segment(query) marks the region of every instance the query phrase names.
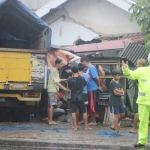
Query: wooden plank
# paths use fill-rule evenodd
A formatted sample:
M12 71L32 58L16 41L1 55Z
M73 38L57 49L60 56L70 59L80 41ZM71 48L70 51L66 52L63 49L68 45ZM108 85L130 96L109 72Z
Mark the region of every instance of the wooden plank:
M27 41L20 41L10 40L12 41L8 40L10 41L6 40L0 40L0 47L7 48L13 48L11 47L16 48L25 48L26 42Z
M108 107L105 113L104 120L103 124L106 125L112 125L113 121L113 115L110 111L110 108Z
M47 34L48 36L47 29L44 29L35 40L31 42L31 48L38 49L48 50L47 49L46 45L48 44L46 44L48 39L46 38L48 38Z
M42 41L43 36L41 36L41 37L34 41L35 42L31 44L32 49L33 48L37 48L35 49L39 48L37 49L43 49L42 44L43 44Z
M104 120L103 123L105 126L106 122L107 112L107 109L104 116Z
M44 58L45 56L45 54L32 54L31 57L32 66L31 70L32 74L31 72L32 76L31 74L32 80L32 82L43 83L44 83L45 77L45 63L46 63Z
M39 53L40 54L41 53L46 54L47 52L48 51L37 49L21 49L7 48L0 48L0 52L17 52L30 53Z

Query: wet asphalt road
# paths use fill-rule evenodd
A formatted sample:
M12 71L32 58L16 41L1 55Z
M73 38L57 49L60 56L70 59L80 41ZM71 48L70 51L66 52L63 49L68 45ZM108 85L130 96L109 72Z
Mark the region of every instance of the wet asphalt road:
M115 138L100 135L99 132L102 131L107 131L111 132L109 126L104 126L99 124L96 126L90 131L84 131L84 126L80 124L80 129L76 132L71 129L72 125L61 121L59 121L57 126L48 125L46 122L42 122L33 120L34 121L28 122L15 122L17 123L10 122L6 122L0 123L0 150L135 150L132 144L138 143L137 142L138 135L132 135L128 133L129 128L120 128L120 129L123 134L123 136ZM145 147L137 150L150 150L150 145L147 146L149 147Z

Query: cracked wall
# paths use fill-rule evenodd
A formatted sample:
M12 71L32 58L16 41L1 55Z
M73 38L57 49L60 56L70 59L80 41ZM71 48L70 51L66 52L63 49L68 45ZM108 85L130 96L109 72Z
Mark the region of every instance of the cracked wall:
M69 29L74 27L74 24L79 25L98 35L102 35L102 37L106 37L111 36L109 37L123 35L129 33L134 33L139 32L141 31L139 26L138 26L136 22L130 23L129 18L130 18L130 14L129 13L114 5L104 0L68 0L66 3L55 9L50 10L50 13L46 15L43 19L45 21L52 27L53 35L54 35L57 27L54 27L55 22L57 22L62 17L61 24L63 24L63 22L68 22L70 25ZM69 36L74 36L73 33ZM81 36L81 38L83 37L79 34L78 36ZM77 38L78 37L73 38L76 40ZM76 30L76 27L75 29L72 30ZM66 33L69 34L69 33L70 32Z

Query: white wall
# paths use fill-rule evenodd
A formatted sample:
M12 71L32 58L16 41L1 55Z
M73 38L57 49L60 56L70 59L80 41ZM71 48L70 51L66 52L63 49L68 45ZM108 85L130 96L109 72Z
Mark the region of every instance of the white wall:
M85 27L90 28L94 31L100 34L105 35L116 35L129 33L138 32L140 31L140 27L138 26L136 22L130 23L129 18L130 18L130 14L124 10L123 10L120 8L105 0L73 0L65 6L65 11L67 11L69 15L69 17L76 21L77 22L84 25Z
M106 0L109 2L124 10L128 12L129 7L130 8L132 3L127 0Z
M51 0L19 0L28 7L33 10L37 10L38 9L50 1Z
M71 22L65 22L61 19L59 19L59 20L50 25L50 27L52 30L52 44L57 45L73 45L73 43L77 40L78 36L82 37L80 38L86 41L91 40L94 38L99 36L99 35L88 29L78 24Z

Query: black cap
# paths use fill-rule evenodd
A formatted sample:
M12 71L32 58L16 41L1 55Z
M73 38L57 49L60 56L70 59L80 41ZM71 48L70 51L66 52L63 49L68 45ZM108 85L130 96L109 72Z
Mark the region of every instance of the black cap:
M116 69L112 71L112 76L116 76L117 74L121 75L121 71Z
M64 67L66 68L64 69L70 69L72 68L68 65Z

